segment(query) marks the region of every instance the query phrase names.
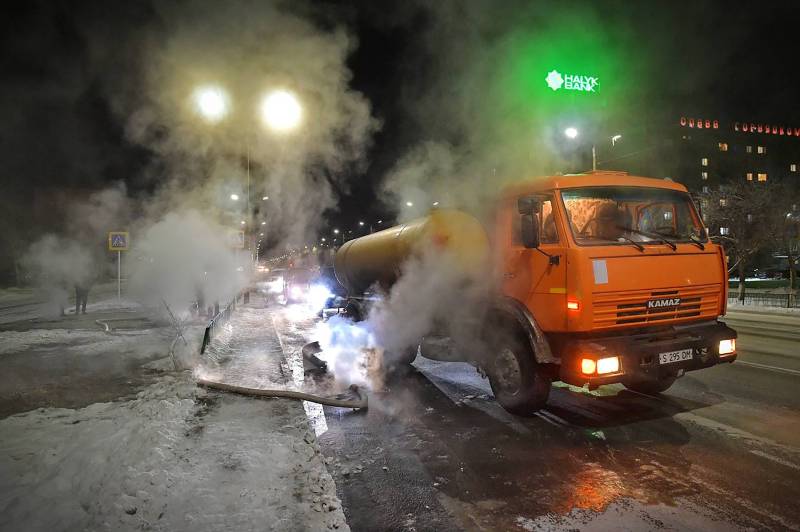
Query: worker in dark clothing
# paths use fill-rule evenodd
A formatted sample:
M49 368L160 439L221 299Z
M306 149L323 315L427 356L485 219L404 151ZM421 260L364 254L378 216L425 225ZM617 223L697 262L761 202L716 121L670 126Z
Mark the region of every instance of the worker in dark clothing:
M90 286L88 282L75 283L76 303L75 314L77 315L79 312L79 308L83 314L86 314L86 306L88 301L88 297Z

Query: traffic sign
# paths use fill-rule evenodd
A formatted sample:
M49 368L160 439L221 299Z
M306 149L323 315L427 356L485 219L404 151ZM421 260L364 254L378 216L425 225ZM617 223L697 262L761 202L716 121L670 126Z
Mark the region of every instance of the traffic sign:
M228 244L231 248L238 249L244 249L245 245L245 235L244 231L238 230L232 230L234 231L229 231L227 236L228 240Z
M108 232L108 249L111 251L127 251L129 246L129 233L126 231L118 231L114 232Z

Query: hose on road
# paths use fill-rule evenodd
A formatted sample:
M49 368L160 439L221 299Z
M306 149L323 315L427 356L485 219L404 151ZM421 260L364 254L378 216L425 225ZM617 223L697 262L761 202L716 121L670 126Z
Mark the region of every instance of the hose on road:
M341 396L333 397L324 397L296 391L289 390L267 389L250 388L202 379L198 379L197 384L207 388L230 392L244 395L260 397L288 398L312 402L328 406L358 409L364 409L368 408L368 399L366 394L356 385L350 385L349 390L353 396L346 398Z

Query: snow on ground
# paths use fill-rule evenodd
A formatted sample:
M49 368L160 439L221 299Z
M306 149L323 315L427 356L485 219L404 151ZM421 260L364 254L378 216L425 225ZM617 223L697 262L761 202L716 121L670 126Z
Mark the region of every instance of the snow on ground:
M98 331L76 329L33 329L25 331L0 331L0 355L15 354L37 347L61 350L70 350L80 354L93 355L126 352L135 352L141 354L141 358L146 358L158 353L163 353L165 339L174 333L165 329L147 329L111 335L101 331L98 325Z
M335 490L300 404L289 400L260 400L210 392L197 388L188 373L164 377L129 402L99 403L80 409L41 409L0 420L0 530L241 530L309 530L348 529Z

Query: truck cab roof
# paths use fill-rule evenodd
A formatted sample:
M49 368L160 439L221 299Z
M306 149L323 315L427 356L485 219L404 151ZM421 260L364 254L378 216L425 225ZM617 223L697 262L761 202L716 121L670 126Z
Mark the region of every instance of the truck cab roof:
M527 193L533 194L549 190L570 188L612 186L658 188L687 192L686 186L667 179L661 179L633 176L621 171L599 170L578 174L572 174L538 177L518 182L507 187L503 194L507 196L517 196Z

